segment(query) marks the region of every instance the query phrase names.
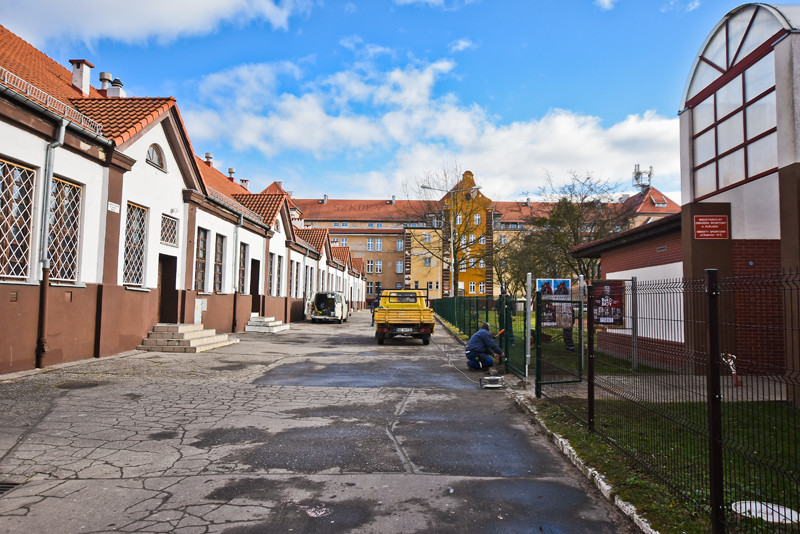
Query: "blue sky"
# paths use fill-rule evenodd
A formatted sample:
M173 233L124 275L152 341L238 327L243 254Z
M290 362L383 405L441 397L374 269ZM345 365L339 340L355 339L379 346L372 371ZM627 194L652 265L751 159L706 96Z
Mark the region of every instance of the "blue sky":
M298 197L377 198L402 197L429 173L457 167L473 171L485 194L496 200L514 200L536 192L548 174L558 183L572 171L619 182L629 190L634 164L655 168L654 185L679 200L678 108L682 91L696 52L718 21L741 2L710 0L151 0L112 3L90 0L7 0L0 5L0 22L68 68L68 59L87 59L96 66L92 83L99 87L98 72L107 71L122 81L128 96L175 96L197 153L213 152L217 168L235 167L237 177L251 179L251 190L258 191L278 179Z

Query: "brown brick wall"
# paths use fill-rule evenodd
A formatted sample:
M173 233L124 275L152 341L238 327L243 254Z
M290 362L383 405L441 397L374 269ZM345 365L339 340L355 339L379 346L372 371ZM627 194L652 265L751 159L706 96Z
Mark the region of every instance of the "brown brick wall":
M667 264L682 261L683 257L680 231L656 237L652 239L633 244L603 253L601 265L602 274Z

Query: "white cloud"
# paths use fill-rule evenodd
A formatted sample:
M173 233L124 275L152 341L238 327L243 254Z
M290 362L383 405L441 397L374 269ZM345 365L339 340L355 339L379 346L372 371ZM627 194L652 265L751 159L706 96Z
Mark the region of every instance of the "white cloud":
M470 39L466 38L462 38L457 40L450 43L448 48L451 53L460 52L469 49L477 47Z
M222 24L243 24L252 20L265 21L275 29L287 30L290 17L310 11L314 0L139 0L135 2L115 2L112 10L108 3L100 0L44 0L33 2L26 0L6 0L0 4L0 18L5 26L13 28L14 32L35 45L41 45L48 40L80 40L91 43L103 38L111 38L125 42L137 42L154 39L160 42L171 42L179 37L191 35L203 35L213 32Z
M603 124L601 118L556 108L542 117L502 124L477 104L461 103L454 94L437 94L437 82L454 75L457 66L453 61L442 60L424 64L416 63L386 71L363 67L341 71L319 80L302 80L302 71L292 64L246 65L204 77L201 95L205 106L182 111L195 146L228 144L239 150L259 150L269 161L286 152L306 153L319 160L369 157L379 168L340 182L351 186L350 195L381 198L389 191L402 195L403 184L414 183L426 170L450 167L454 161L475 173L488 195L496 200L517 198L538 191L547 172L557 181L568 178L569 172L587 173L629 186L633 165L654 166L656 173L654 185L663 191L679 190L678 118L664 118L651 111L633 114L614 124ZM255 94L224 104L234 86L248 84ZM342 171L338 170L320 177L320 187L330 187ZM300 184L292 186L299 196L313 196L327 191L314 190L300 191ZM291 76L292 91L282 89L281 81ZM259 105L252 105L251 99L261 100Z
M594 4L605 10L609 10L613 9L614 5L617 1L618 0L595 0Z
M675 11L684 11L689 12L693 11L698 8L701 4L700 0L691 0L687 2L682 0L668 0L670 1L660 7L662 12Z

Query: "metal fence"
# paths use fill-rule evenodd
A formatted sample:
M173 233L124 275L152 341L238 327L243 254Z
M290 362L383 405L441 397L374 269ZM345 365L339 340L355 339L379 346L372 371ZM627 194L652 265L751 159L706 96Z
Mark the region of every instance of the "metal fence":
M523 377L527 376L529 351L526 351L526 318L525 300L502 296L495 299L489 295L481 297L455 297L433 300L431 304L435 313L465 335L470 336L478 330L484 322L490 323L497 338L498 345L502 348L506 356L506 370Z
M800 532L800 392L800 273L790 273L718 279L715 271L707 271L706 280L628 281L619 286L622 311L616 325L603 304L602 288L594 286L589 290L586 369L552 351L542 351L542 368L571 379L541 385L541 394L563 407L669 489L689 510L710 516L712 532Z

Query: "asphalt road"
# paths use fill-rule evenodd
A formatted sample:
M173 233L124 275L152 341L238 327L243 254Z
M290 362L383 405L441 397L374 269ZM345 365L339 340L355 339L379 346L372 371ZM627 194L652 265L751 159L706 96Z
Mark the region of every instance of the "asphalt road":
M281 334L240 334L241 343L194 356L138 352L0 379L0 493L0 532L30 533L172 532L177 533L383 533L584 533L637 532L632 523L601 497L535 428L514 403L510 390L479 389L478 375L467 371L462 346L441 329L426 347L418 340L375 342L368 312L359 312L344 324L296 324Z

